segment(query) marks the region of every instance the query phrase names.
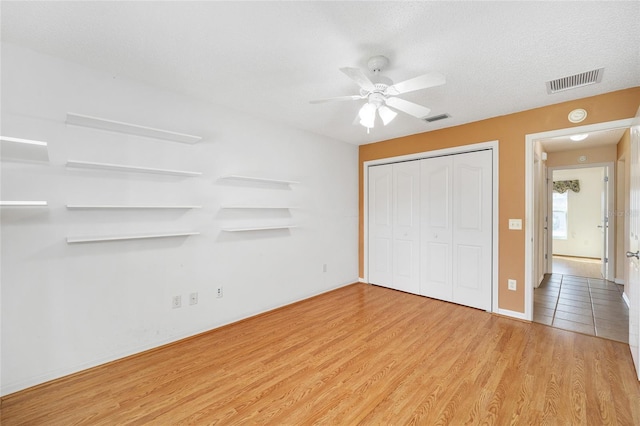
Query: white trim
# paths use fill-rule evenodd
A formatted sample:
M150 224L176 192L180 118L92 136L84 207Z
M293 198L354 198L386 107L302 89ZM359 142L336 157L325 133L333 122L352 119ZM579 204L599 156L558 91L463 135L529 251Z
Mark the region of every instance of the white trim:
M534 279L533 274L533 237L534 225L533 221L534 213L533 187L534 155L534 143L536 140L562 136L566 136L578 133L587 133L602 130L607 130L619 128L630 127L632 123L632 119L626 119L614 121L566 128L525 135L525 275L524 279L525 303L525 320L532 320L533 314L533 283Z
M622 278L615 278L614 282L615 284L624 285L625 283L624 279Z
M530 321L526 318L525 314L520 312L504 309L497 309L496 313L500 315L501 315L518 319Z
M627 292L623 292L622 297L627 306L627 308L630 308L630 301L626 293Z
M359 277L358 280L358 282L368 284L364 279L365 278Z
M493 179L493 217L492 254L493 260L492 271L492 312L498 312L498 299L499 283L498 278L499 212L499 141L495 140L430 151L426 151L400 156L371 160L363 162L363 243L364 247L363 254L363 282L368 282L368 167L378 165L409 161L442 156L459 154L476 151L489 149L492 151Z

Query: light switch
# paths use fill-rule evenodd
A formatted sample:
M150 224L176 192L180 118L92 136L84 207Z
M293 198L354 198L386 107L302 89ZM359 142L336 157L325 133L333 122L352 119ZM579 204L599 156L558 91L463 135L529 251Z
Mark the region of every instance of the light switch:
M509 229L512 230L522 230L522 219L509 219Z

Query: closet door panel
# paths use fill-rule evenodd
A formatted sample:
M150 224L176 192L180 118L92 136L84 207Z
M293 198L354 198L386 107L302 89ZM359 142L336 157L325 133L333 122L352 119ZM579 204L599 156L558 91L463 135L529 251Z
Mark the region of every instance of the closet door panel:
M393 164L393 212L392 216L393 228L393 245L392 288L412 293L419 294L419 251L420 225L419 221L420 213L420 198L419 187L420 166L419 161L410 161Z
M493 207L492 182L492 151L478 151L454 156L453 227L453 302L486 310L491 309L492 283L492 211Z
M452 285L452 206L453 184L453 160L451 156L421 160L421 233L420 294L442 300L451 301L453 296Z
M392 239L393 235L392 212L392 165L381 165L368 168L369 177L368 206L369 249L368 270L368 279L370 283L386 286L390 286L392 281Z

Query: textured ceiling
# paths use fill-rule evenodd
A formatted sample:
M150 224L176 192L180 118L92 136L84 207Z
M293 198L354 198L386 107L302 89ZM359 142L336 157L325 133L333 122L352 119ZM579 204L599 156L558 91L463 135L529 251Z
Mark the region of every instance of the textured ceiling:
M432 130L629 87L640 86L640 2L199 2L1 2L2 40L100 69L117 76L131 78L245 112L251 117L258 116L343 141L361 144ZM401 113L388 127L377 126L368 135L363 127L351 124L363 101L309 104L308 100L359 93L356 85L337 69L341 67L365 67L368 57L383 54L392 61L385 75L397 82L434 70L446 75L447 85L403 95L405 99L430 107L433 115L449 113L451 118L429 124ZM602 83L551 95L546 93L545 81L601 67L605 68Z

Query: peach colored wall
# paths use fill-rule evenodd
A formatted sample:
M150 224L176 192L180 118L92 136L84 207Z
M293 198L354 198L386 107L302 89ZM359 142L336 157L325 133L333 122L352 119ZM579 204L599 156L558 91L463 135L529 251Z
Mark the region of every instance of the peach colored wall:
M556 152L548 153L546 164L548 168L554 167L571 166L588 164L612 162L615 163L617 159L617 149L616 145L609 145L607 146ZM581 156L586 156L586 161L581 162L577 159Z
M512 278L524 284L525 246L524 231L508 230L508 218L525 218L525 135L577 126L567 120L568 113L575 108L584 108L588 113L587 119L578 125L584 125L630 118L634 116L640 104L640 87L623 90L520 112L453 127L404 137L360 146L359 151L359 224L360 228L359 249L359 265L360 277L364 276L363 241L364 236L363 183L363 163L367 161L495 140L499 140L499 237L498 304L500 309L524 312L524 285L519 285L517 291L508 291L507 279Z

